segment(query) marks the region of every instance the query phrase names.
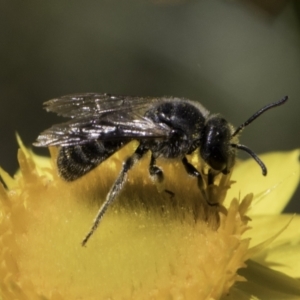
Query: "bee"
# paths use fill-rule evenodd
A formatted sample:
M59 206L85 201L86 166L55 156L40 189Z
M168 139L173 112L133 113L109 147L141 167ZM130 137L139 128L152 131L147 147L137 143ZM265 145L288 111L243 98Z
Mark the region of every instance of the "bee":
M197 150L200 156L209 168L208 175L208 184L213 184L214 178L219 173L228 174L233 167L238 149L247 152L260 166L263 175L267 176L267 168L255 153L244 145L238 143L238 135L244 128L269 109L282 105L288 100L287 96L276 102L266 105L255 113L245 122L235 129L231 124L218 114L211 114L199 103L187 99L172 97L148 97L120 96L108 94L85 93L69 95L50 100L44 103L47 112L54 112L61 116L71 118L68 122L55 125L41 133L34 144L39 147L60 146L57 161L58 170L61 177L67 181L73 181L85 175L131 141L136 139L139 143L133 154L126 159L119 174L107 195L94 220L90 230L82 241L83 247L97 228L107 209L118 196L126 181L128 172L149 150L151 154L149 165L149 174L155 181L162 182L164 178L163 170L156 164L156 159L161 157L167 159L176 158L180 159L188 175L198 178L198 184L200 188L203 181L201 173L188 161L186 156Z

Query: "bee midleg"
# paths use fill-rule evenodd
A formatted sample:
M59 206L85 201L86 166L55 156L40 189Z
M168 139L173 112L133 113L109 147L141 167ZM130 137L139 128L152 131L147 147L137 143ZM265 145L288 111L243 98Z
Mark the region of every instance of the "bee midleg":
M81 245L84 246L97 228L107 209L112 203L121 191L123 186L126 181L127 177L127 173L143 156L148 150L148 148L140 144L133 154L133 155L126 159L118 176L110 190L104 202L100 208L93 222L93 224L90 230L83 240Z
M156 160L152 153L151 156L151 158L149 168L150 177L151 175L154 179L156 181L159 183L160 183L164 180L164 176L163 172L160 168L156 166Z
M152 153L151 156L149 167L149 173L152 178L153 178L157 188L158 192L162 192L163 191L170 195L172 199L175 195L172 191L171 191L164 189L163 180L164 182L164 174L162 170L156 165L156 159Z

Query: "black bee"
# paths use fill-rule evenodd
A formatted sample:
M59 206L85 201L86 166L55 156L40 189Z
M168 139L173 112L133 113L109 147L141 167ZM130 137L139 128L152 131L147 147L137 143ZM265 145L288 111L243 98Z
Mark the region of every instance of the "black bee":
M139 144L135 151L124 163L119 175L110 190L93 223L92 227L81 244L85 245L98 226L109 205L113 202L120 192L127 178L127 173L146 152L151 151L149 170L150 175L157 181L162 181L164 176L162 171L156 164L156 159L160 157L167 158L180 158L188 174L197 178L200 188L203 181L200 172L185 157L198 149L200 156L209 167L208 182L212 185L214 176L219 173L228 174L233 167L237 149L245 150L261 167L263 176L267 175L267 168L255 153L245 146L238 143L237 134L264 112L287 101L287 96L280 100L265 106L254 114L245 122L235 129L221 115L211 114L200 104L186 99L171 97L163 97L159 98L143 97L120 96L105 94L86 93L65 96L47 101L45 107L47 111L55 112L59 115L71 118L68 122L56 125L41 133L34 145L39 147L54 146L60 146L57 162L59 172L62 178L68 181L76 180L96 167L126 144L133 140L138 140Z

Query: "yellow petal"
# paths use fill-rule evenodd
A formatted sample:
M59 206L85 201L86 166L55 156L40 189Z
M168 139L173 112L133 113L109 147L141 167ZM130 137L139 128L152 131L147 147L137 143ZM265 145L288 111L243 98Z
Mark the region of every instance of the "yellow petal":
M249 193L254 193L254 200L249 215L251 216L258 214L277 214L281 212L288 202L299 184L300 172L299 156L300 150L296 150L289 152L276 152L259 156L268 168L268 175L264 177L261 173L261 170L253 159L246 160L235 167L231 178L238 183L232 185L227 195L227 200L241 196L242 198Z
M80 244L99 206L116 177L126 154L125 150L118 153L85 176L74 182L65 182L57 177L55 168L49 169L50 177L39 173L32 155L19 149L18 157L21 171L15 189L7 191L0 187L0 294L5 299L96 299L219 299L223 294L227 294L231 286L237 281L244 279L235 272L242 267L247 256L249 239L243 239L243 233L248 229L245 213L253 198L249 194L241 204L234 198L225 214L219 214L219 206L210 207L201 197L195 181L179 172L182 164L166 164L164 170L171 175L166 187L172 187L173 197L163 192L159 193L148 175L149 160L141 161L139 167L131 171L129 178L118 200L108 210L101 225L84 249Z
M299 281L288 276L284 274L273 270L259 264L253 261L247 261L247 269L242 269L238 272L247 278L247 281L238 283L231 291L227 298L223 297L222 300L229 299L227 300L245 299L247 298L238 298L238 296L248 294L248 299L271 300L300 300L300 286Z
M118 200L108 211L99 229L85 248L79 246L94 215L116 177L128 152L122 150L87 175L72 183L63 182L58 176L52 160L41 160L19 141L21 149L18 155L21 171L14 183L8 176L11 189L7 192L0 185L0 295L5 299L49 299L54 300L75 299L218 299L226 293L226 299L298 299L299 293L294 280L251 261L247 270L236 273L237 269L242 268L249 253L248 249L251 235L246 236L249 218L245 215L252 200L252 190L247 171L239 180L243 200L240 204L232 195L227 196L228 210L222 209L220 214L218 208L204 205L195 178L188 178L180 162L168 163L161 162L164 172L168 175L160 194L148 175L149 156L129 173L128 180ZM265 192L264 199L257 197L262 203L266 199L280 196L280 188L285 187L290 191L299 181L298 150L288 154L280 154L280 159L290 162L297 170L286 173L278 168L278 161L273 165L262 156L269 168L269 173L279 171L280 176L275 178L278 188ZM281 235L274 247L273 258L281 262L279 250L293 237L291 230L285 235ZM223 176L220 181L224 184L218 193L217 185L209 192L217 197L223 197L230 185L230 177ZM260 243L259 226L263 226L269 234L262 241L279 232L285 224L273 233L263 221L255 223L253 233L259 237L253 241ZM248 277L249 283L239 283L229 292L231 285ZM174 192L175 197L163 192L164 188ZM265 266L271 262L256 256ZM260 194L263 185L253 191ZM267 187L275 187L272 180ZM262 258L269 258L267 250ZM288 175L296 180L287 181ZM207 217L198 219L198 214ZM235 191L234 197L238 197L239 193ZM288 268L290 261L286 260ZM287 186L292 181L293 185Z
M16 187L16 183L14 179L4 170L0 167L0 176L8 189L14 189L12 188Z
M37 172L40 176L42 175L46 176L51 179L54 177L51 175L53 167L54 167L53 161L48 157L42 156L36 154L30 149L26 148L21 139L19 135L16 133L17 142L23 154L27 159L28 161L32 161L30 162L35 165L35 172ZM20 170L18 170L15 175L15 177L19 177L20 175ZM0 174L3 179L1 172Z
M250 246L256 245L264 241L271 236L275 235L289 223L287 227L271 244L268 248L262 250L259 254L255 255L252 259L273 269L284 273L295 278L300 278L300 215L296 216L288 215L276 215L272 216L253 216L251 225L252 227L251 234L252 238ZM245 237L250 235L250 231L245 233Z

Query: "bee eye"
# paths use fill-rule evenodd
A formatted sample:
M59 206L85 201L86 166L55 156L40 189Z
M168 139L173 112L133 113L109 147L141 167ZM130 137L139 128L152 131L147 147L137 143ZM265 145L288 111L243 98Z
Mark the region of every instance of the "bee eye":
M200 149L200 154L204 161L213 169L219 171L224 171L228 169L230 159L229 142L231 138L231 133L229 125L227 121L219 116L214 116L213 118L209 119L203 131L203 136L202 143Z

